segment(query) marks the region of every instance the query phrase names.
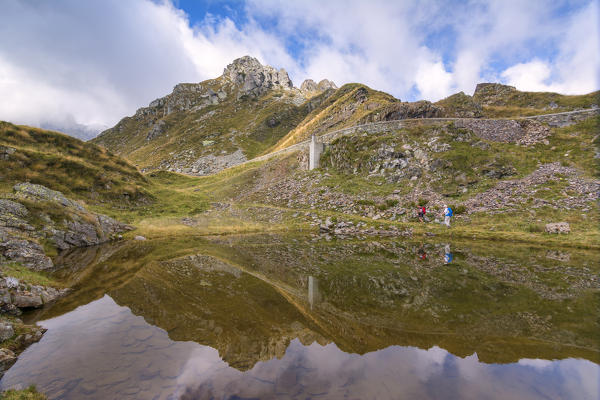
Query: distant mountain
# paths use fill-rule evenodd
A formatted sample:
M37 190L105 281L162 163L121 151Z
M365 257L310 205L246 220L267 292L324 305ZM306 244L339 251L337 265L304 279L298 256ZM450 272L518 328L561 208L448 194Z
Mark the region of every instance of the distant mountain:
M61 132L85 141L93 139L101 132L107 128L105 125L87 125L79 124L73 120L59 123L57 122L45 122L38 125L41 129Z

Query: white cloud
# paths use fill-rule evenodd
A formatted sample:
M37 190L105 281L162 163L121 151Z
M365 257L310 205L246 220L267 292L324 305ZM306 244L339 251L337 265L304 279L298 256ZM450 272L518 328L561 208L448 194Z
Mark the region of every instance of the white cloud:
M451 92L453 78L452 74L446 71L442 63L440 61L433 63L424 63L420 65L415 78L417 87L422 96L433 101L435 101L445 97Z
M78 124L97 126L112 126L120 119L153 100L170 92L175 84L182 82L195 82L219 76L225 66L235 58L251 53L263 60L290 61L277 39L250 25L243 31L238 30L231 21L226 19L213 25L193 29L184 13L176 9L168 2L158 4L144 0L134 0L123 2L118 0L94 1L63 0L58 2L47 3L10 2L3 5L3 11L0 15L0 37L12 40L0 40L0 120L34 125L72 128Z
M549 65L539 60L535 60L530 62L517 64L504 70L501 75L508 84L518 87L522 90L531 91L543 91L549 89L548 84L544 82L549 79L551 74L551 69Z
M179 82L199 81L220 75L224 67L235 58L249 54L268 64L286 69L297 86L305 79L331 79L339 85L351 82L361 82L405 100L435 100L459 91L472 93L477 82L500 80L523 90L550 90L573 94L590 92L599 88L600 44L598 25L598 2L591 0L570 6L572 13L559 12L561 5L549 0L530 2L502 0L459 2L449 7L444 2L408 0L404 2L344 0L309 0L293 2L278 0L248 0L245 6L245 23L236 25L229 19L210 16L191 27L186 14L166 0L157 3L149 0L112 0L98 1L61 0L53 2L6 2L0 19L0 119L36 125L74 127L79 125L110 126L155 98L165 95ZM293 51L285 46L295 42Z

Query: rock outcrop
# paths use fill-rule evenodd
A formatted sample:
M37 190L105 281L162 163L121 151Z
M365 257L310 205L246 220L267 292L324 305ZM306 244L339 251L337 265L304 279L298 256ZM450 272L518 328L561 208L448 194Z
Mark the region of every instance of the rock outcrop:
M307 79L300 85L300 91L307 97L311 97L324 92L327 90L332 89L334 90L338 88L333 81L325 79L321 80L318 84L312 79Z
M44 305L52 302L69 292L69 289L59 289L38 285L33 285L25 284L14 278L10 277L4 277L0 274L0 312L15 315L20 315L22 309L38 308Z
M459 92L435 103L435 105L442 108L444 117L449 118L479 118L483 116L482 111L482 106L474 100L472 96L467 95L463 92Z
M474 101L481 105L506 105L506 97L518 92L515 87L496 83L478 83L473 95Z
M419 101L415 102L400 102L391 104L378 113L382 116L378 120L383 121L398 120L416 118L438 118L443 116L443 110L437 106L428 101ZM370 122L369 120L364 122Z
M105 242L115 237L120 233L132 228L107 216L90 212L81 204L67 198L60 192L52 190L44 186L30 183L21 183L14 186L14 193L11 199L0 199L0 261L20 262L27 267L36 270L44 270L53 267L52 261L45 254L43 244L48 244L59 250L64 250L74 247L88 246Z
M569 223L565 222L560 222L556 223L549 223L545 225L545 230L547 233L566 234L570 233L570 227Z
M270 66L264 66L255 58L249 56L245 56L235 60L225 68L222 77L227 81L232 83L239 88L238 97L248 95L257 97L275 88L288 90L293 88L293 84L284 68L277 70Z

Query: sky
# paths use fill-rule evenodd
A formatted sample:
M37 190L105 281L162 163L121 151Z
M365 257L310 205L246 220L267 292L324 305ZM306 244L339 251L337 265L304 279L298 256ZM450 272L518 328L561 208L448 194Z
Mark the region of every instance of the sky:
M307 78L332 80L339 86L351 82L359 82L391 94L405 101L424 100L436 101L459 91L472 94L477 82L500 82L528 91L552 91L567 94L583 94L600 89L600 0L489 0L456 1L452 0L223 0L53 0L3 0L0 16L0 120L60 130L84 138L89 138L157 98L170 93L174 85L181 82L198 82L219 76L227 64L241 56L252 55L263 63L286 70L297 88Z

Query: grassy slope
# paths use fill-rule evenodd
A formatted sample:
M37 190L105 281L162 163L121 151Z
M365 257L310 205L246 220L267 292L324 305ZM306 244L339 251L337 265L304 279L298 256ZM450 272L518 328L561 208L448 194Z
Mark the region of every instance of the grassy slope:
M392 96L386 93L371 89L361 84L354 83L344 85L317 108L310 113L299 125L284 136L271 150L278 150L307 139L313 133L322 133L326 131L333 130L355 125L367 115L373 113L387 105L399 101Z
M516 90L507 90L500 94L490 93L476 94L472 96L456 94L439 101L434 104L444 107L446 116L451 117L456 116L461 110L474 110L473 102L481 105L481 116L485 118L502 118L556 113L589 108L594 104L600 105L600 92L598 91L583 95L565 95L548 92L524 92ZM556 103L555 109L550 107L550 103Z
M21 182L29 182L43 185L62 192L69 197L92 203L105 202L119 206L130 201L148 202L151 198L145 188L148 183L146 178L131 164L119 157L115 156L105 149L61 133L24 126L19 126L0 121L0 145L15 148L15 152L0 159L0 168L2 175L0 182L0 192L10 192L14 184Z
M241 96L238 100L236 92L232 92L221 103L208 106L199 110L177 111L163 117L149 115L129 117L125 118L114 128L104 132L93 141L125 156L141 167L156 167L164 160L176 159L193 161L199 157L211 154L217 156L234 152L240 148L247 158L255 157L270 147L305 118L314 106L320 102L327 94L319 95L298 106L291 102L292 93L284 91L272 91L258 98ZM166 131L152 140L145 139L153 123L159 119L165 121Z
M310 211L323 217L330 216L345 220L362 221L381 226L394 225L413 228L417 236L428 231L444 236L531 242L597 248L600 241L600 231L595 223L600 217L597 207L584 214L577 210L555 210L548 207L536 209L532 215L526 203L516 212L489 215L481 213L471 215L469 219L457 217L451 231L435 224L401 223L383 220L374 221L358 215L348 215L332 210L312 208L307 204L294 209L274 204L249 204L240 193L267 188L284 177L295 174L299 177L322 176L321 184L332 190L371 198L384 197L399 189L404 193L414 189L417 182L386 183L382 177L370 177L364 172L354 173L325 166L322 171L296 171L297 161L293 154L284 158L242 165L208 177L192 178L170 173L155 174L154 184L166 185L169 195L185 196L195 196L205 202L219 202L234 203L233 209L248 210L256 206L264 207L263 214L278 211L284 212L284 223L274 226L259 221L256 214L240 211L237 220L230 211L206 215L199 227L182 227L177 218L190 215L174 206L168 214L170 218L161 218L150 212L144 215L132 215L133 219L146 218L141 231L152 231L155 237L181 228L188 234L208 234L212 228L216 233L253 231L262 229L311 228L300 218L292 217L293 213ZM532 147L522 147L509 144L488 142L490 149L482 150L461 142L452 142L452 150L435 154L439 157L452 162L452 170L442 173L439 190L451 191L448 201L453 205L459 205L470 197L495 185L497 180L476 175L473 170L494 160L514 166L517 174L504 179L514 179L526 176L537 168L538 164L558 161L565 165L576 167L588 178L598 179L598 160L594 158L592 142L598 126L598 119L591 119L572 126L553 130L549 145L540 144ZM393 143L394 137L405 135L416 141L427 140L432 132L420 127L402 133L391 133L363 138L373 143L356 143L364 151L347 155L350 159L365 157L382 143ZM544 223L563 219L570 223L573 231L571 235L565 236L548 235L540 232ZM559 180L536 192L536 198L553 199L565 195ZM451 177L462 173L467 174L469 191L463 194ZM245 225L241 221L254 218L253 226L246 220ZM408 208L412 204L400 204ZM569 158L563 157L568 150Z

